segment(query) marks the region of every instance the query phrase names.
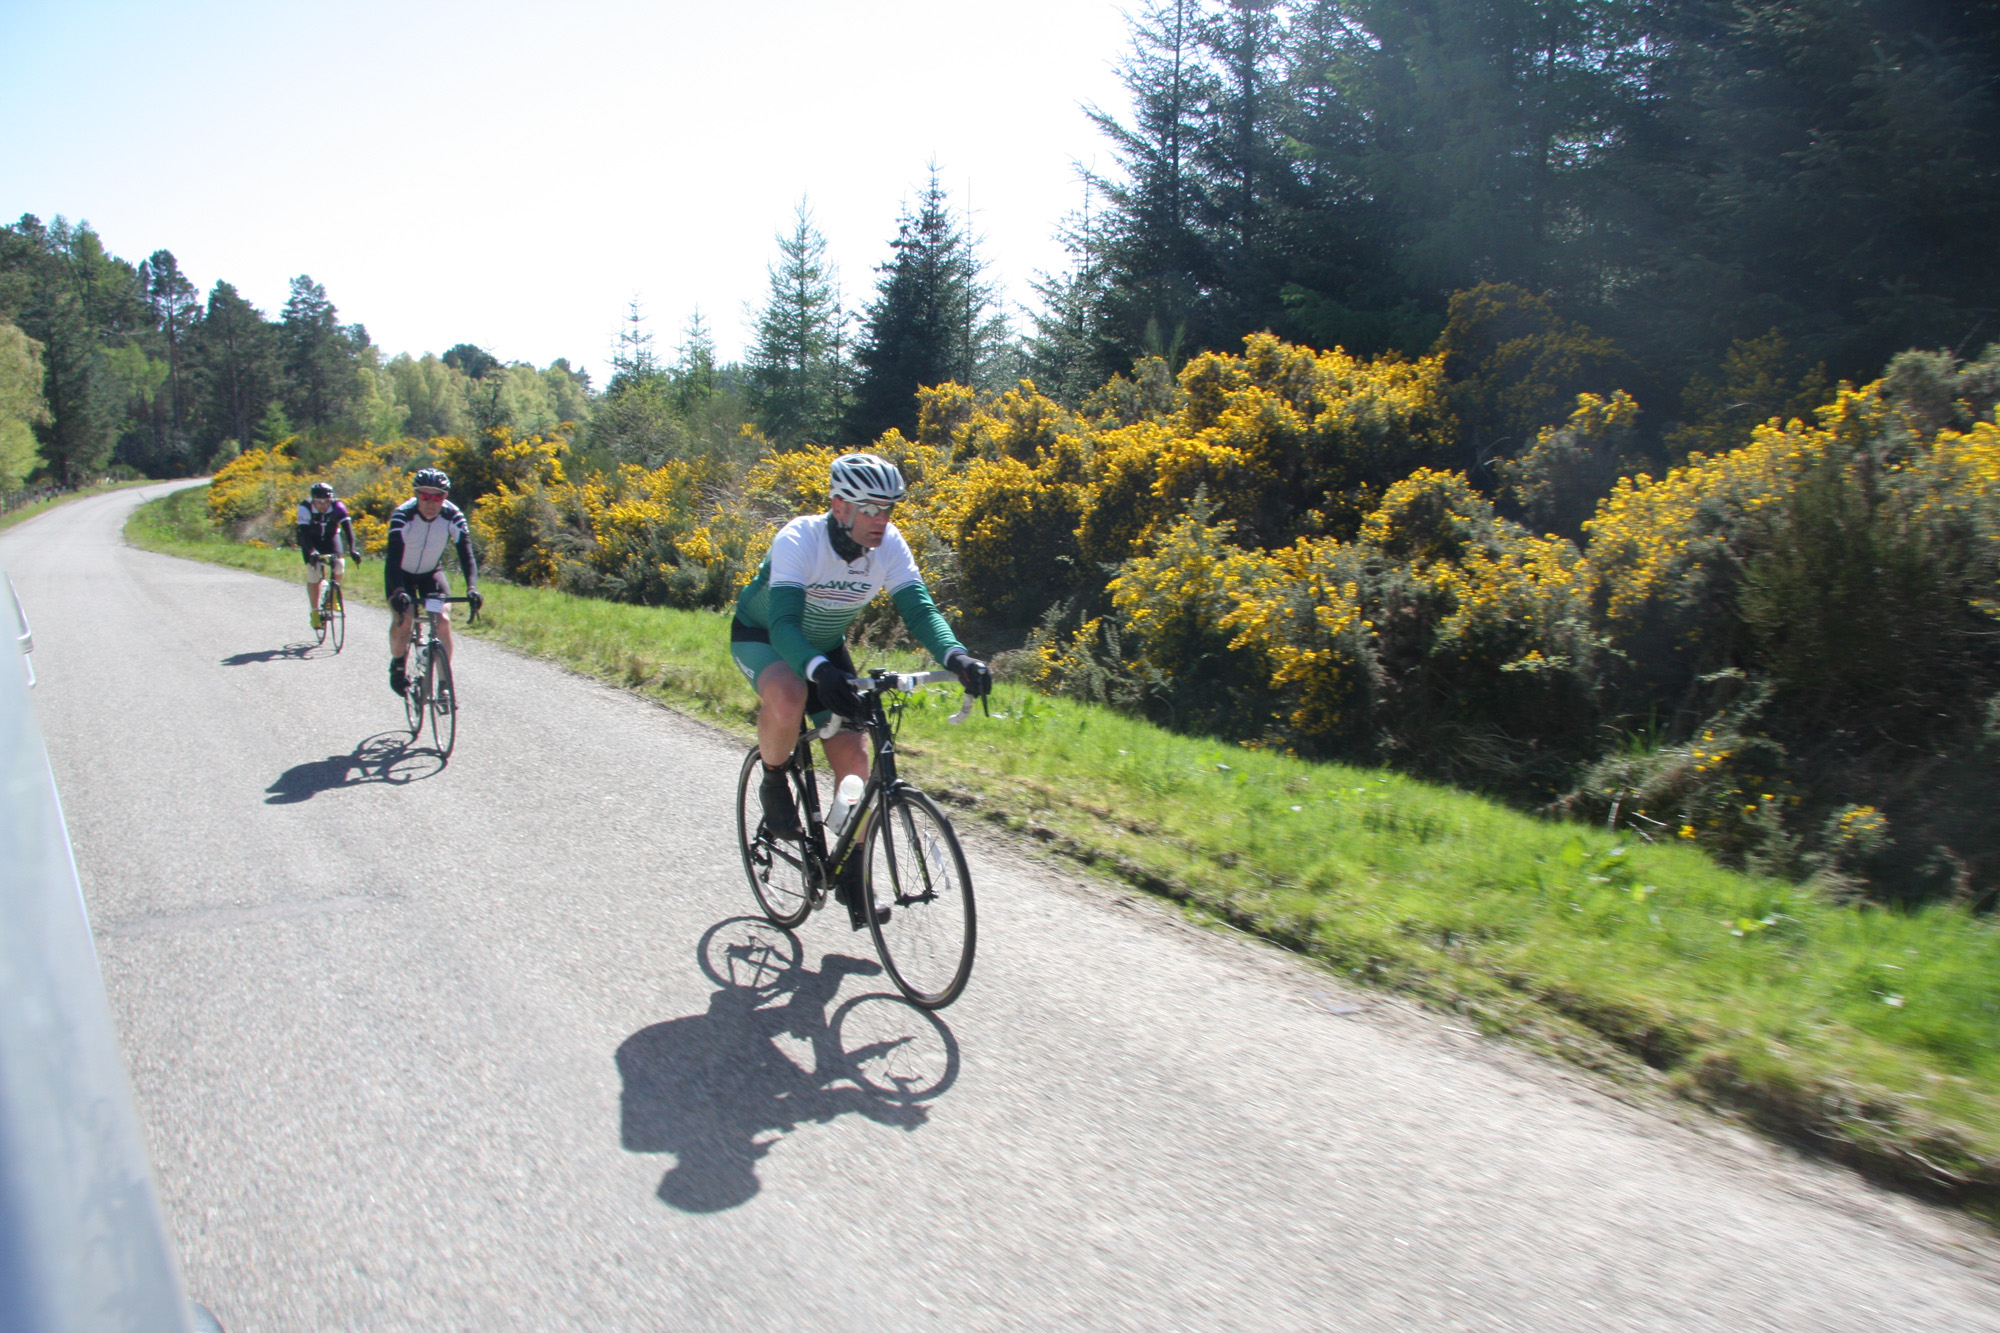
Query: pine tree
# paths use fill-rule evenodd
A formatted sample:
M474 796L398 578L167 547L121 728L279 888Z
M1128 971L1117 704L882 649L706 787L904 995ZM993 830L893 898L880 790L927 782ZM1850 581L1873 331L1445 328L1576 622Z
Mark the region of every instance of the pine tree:
M1100 319L1111 348L1104 376L1127 369L1140 357L1157 354L1177 363L1184 348L1203 345L1211 322L1212 267L1207 246L1195 223L1210 189L1198 151L1209 124L1208 109L1219 93L1214 73L1203 61L1200 35L1208 20L1203 0L1151 0L1133 19L1132 46L1120 74L1132 101L1131 125L1096 107L1087 112L1113 145L1123 176L1093 180L1108 202L1101 235L1106 272Z
M119 386L105 363L107 347L124 344L146 332L148 318L135 269L107 253L88 223L69 224L59 215L46 227L33 215L24 215L17 224L0 230L0 278L21 330L43 345L43 397L49 416L37 429L42 457L57 476L74 484L96 474L109 462L120 426Z
M1218 339L1249 332L1269 324L1287 259L1280 230L1284 205L1296 200L1288 165L1280 156L1281 87L1277 61L1285 30L1275 11L1277 0L1228 0L1221 12L1199 27L1199 37L1216 75L1208 131L1202 138L1196 156L1210 185L1196 214L1208 241Z
M692 311L671 375L675 408L684 419L700 412L715 392L717 381L714 340L698 306Z
M211 291L203 317L193 330L191 356L200 428L196 439L210 448L232 439L240 446L251 440L256 426L278 394L281 370L277 354L277 329L230 284L219 280Z
M291 280L290 295L283 310L279 332L290 412L295 420L313 426L326 426L344 413L354 397L358 349L367 343L366 335L359 325L343 328L323 286L304 274Z
M589 428L589 447L618 462L631 462L654 468L686 451L686 433L675 403L674 375L660 362L638 299L631 300L612 363L613 372L605 393L592 412Z
M814 225L808 205L801 199L791 233L777 235L781 260L769 268L769 292L763 309L755 316L756 340L749 357L749 399L759 428L782 450L807 444L832 442L845 407L844 316L836 270L827 257L825 239Z
M845 420L849 440L865 443L893 428L912 434L916 420L916 389L952 381L975 386L991 378L1008 351L1005 328L972 241L952 215L934 164L917 212L901 215L891 261L881 268L876 296L866 312L862 339L855 356L858 372L853 401Z
M651 332L645 328L645 317L639 300L635 297L628 304L628 311L620 331L612 362L613 374L606 388L606 396L616 396L635 386L654 384L665 378L665 371L657 357Z
M1058 237L1071 258L1071 266L1064 274L1040 274L1030 284L1043 303L1030 317L1034 330L1025 343L1026 373L1043 393L1073 409L1123 366L1117 364L1118 348L1103 326L1104 300L1108 269L1098 219L1091 212L1092 182L1086 179L1084 207L1065 221Z
M199 291L180 269L172 252L161 248L140 265L140 278L153 322L165 344L168 368L168 415L172 442L178 447L184 439L187 425L188 391L185 382L185 351L189 334L202 312Z

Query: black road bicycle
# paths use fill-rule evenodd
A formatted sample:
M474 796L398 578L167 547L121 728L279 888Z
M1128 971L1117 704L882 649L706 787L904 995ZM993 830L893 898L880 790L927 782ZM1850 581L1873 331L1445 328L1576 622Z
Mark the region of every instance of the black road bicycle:
M790 930L824 904L849 857L861 857L859 884L876 949L891 978L910 1001L929 1010L952 1004L967 983L974 955L976 926L973 889L965 859L948 818L931 798L896 774L895 735L905 696L932 683L958 683L953 671L901 674L878 669L854 681L868 711L857 723L836 716L820 731L804 721L788 767L802 835L798 840L772 837L764 825L760 792L762 760L754 744L744 759L736 795L739 844L752 890L770 922ZM834 797L830 779L815 770L811 741L836 734L846 724L867 733L874 754L864 790L844 828L835 833L827 823ZM953 723L966 717L973 702L968 694Z
M453 681L450 658L435 633L435 619L447 603L467 603L469 598L425 596L416 605L406 659L408 687L403 697L412 742L418 738L428 716L432 728L433 744L441 760L449 758L455 741L458 701ZM479 612L475 609L467 625L477 622Z
M316 554L313 563L315 570L321 577L318 611L320 616L316 644L323 645L331 641L336 656L344 645L344 599L341 585L333 577L334 559Z

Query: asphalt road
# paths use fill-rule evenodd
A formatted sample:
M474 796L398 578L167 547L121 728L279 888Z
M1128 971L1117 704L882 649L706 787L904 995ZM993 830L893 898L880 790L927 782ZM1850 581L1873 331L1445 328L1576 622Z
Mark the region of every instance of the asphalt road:
M1695 1131L1613 1102L1577 1078L1379 997L1354 997L1273 951L1206 932L975 831L968 847L982 907L980 955L966 996L933 1020L890 998L866 937L823 914L790 938L755 926L730 823L738 745L647 703L476 641L461 643L462 728L450 765L402 744L400 705L386 687L385 613L356 606L344 655L312 652L300 587L123 547L118 530L139 492L74 502L0 536L0 554L35 622L38 708L67 812L112 1003L190 1289L232 1330L1052 1328L2000 1330L1994 1250L1970 1227L1723 1131Z

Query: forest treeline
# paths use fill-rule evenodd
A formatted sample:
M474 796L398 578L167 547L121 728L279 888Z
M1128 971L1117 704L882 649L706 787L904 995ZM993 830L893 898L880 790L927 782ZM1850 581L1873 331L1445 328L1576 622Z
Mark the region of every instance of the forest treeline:
M1691 383L1715 375L1731 344L1778 331L1795 368L1863 382L1908 346L1974 351L2000 333L2000 253L1988 242L2000 213L2000 14L1989 6L1898 0L1682 0L1664 5L1623 0L1154 0L1139 10L1124 74L1133 110L1097 114L1121 168L1097 183L1098 204L1070 221L1076 269L1050 282L1033 374L1051 395L1072 403L1146 353L1178 360L1264 329L1311 346L1422 354L1445 325L1450 294L1489 282L1512 282L1544 296L1560 316L1598 331L1610 359L1576 388L1627 388L1647 410L1653 435L1712 404ZM1504 417L1465 422L1471 458L1519 451L1543 424ZM1746 434L1764 402L1738 412Z
M1639 408L1629 394L1580 394L1489 495L1454 466L1460 441L1448 356L1357 358L1252 335L1240 353L1203 353L1177 374L1151 359L1070 410L1024 382L997 395L950 383L920 392L916 426L875 440L912 483L896 521L968 641L1001 649L1007 676L1146 714L1167 725L1320 757L1385 763L1540 808L1588 816L1636 837L1698 842L1728 861L1816 882L1836 895L1990 904L2000 886L2000 825L1989 800L2000 761L2000 352L1966 364L1939 353L1902 353L1868 386L1838 385L1816 411L1759 425L1748 444L1653 475L1631 467ZM580 465L562 437L516 437L502 427L477 440L454 437L358 447L313 470L284 446L247 452L216 474L209 503L217 520L250 539L283 540L288 506L309 477L327 477L356 509L362 538L377 546L415 467L435 462L451 472L490 573L588 596L722 610L751 576L778 524L823 505L831 447L702 454L604 471ZM859 630L880 645L897 642L897 621L878 606ZM1461 297L1454 322L1476 320L1492 292Z
M1095 113L1118 158L1064 228L1075 265L1040 282L1041 304L1019 337L936 173L903 212L869 300L852 310L805 204L780 235L742 364L721 364L699 313L664 356L635 305L603 387L568 367L506 364L476 346L385 358L306 276L272 319L220 282L201 300L164 250L133 266L106 254L87 226L23 219L0 236L0 416L63 477L115 461L157 475L218 463L213 512L242 537L283 541L278 515L305 478L326 476L356 505L369 540L420 464L450 469L490 566L512 578L641 603L722 608L754 569L771 526L820 502L830 450L867 444L904 464L914 488L897 520L968 633L1046 687L1115 703L1177 726L1312 755L1378 761L1817 882L1836 894L1991 905L2000 889L2000 822L1988 798L2000 773L2000 455L1999 254L1989 242L2000 213L2000 19L1977 7L1865 3L1379 5L1348 0L1159 0L1134 13L1126 114Z

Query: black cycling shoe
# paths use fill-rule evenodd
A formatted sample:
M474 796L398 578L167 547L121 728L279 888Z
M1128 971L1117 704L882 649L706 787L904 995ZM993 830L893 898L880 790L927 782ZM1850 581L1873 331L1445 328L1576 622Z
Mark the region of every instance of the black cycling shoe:
M403 661L399 659L390 663L389 674L389 684L393 692L400 696L406 695L409 685Z
M863 883L861 859L851 854L835 873L835 898L849 909L851 929L858 931L869 927L867 910L871 896ZM891 909L885 905L876 904L873 909L877 923L885 923L890 919Z
M789 779L785 770L773 771L767 768L761 786L761 800L764 816L764 825L767 835L775 839L796 840L800 838L799 822Z

